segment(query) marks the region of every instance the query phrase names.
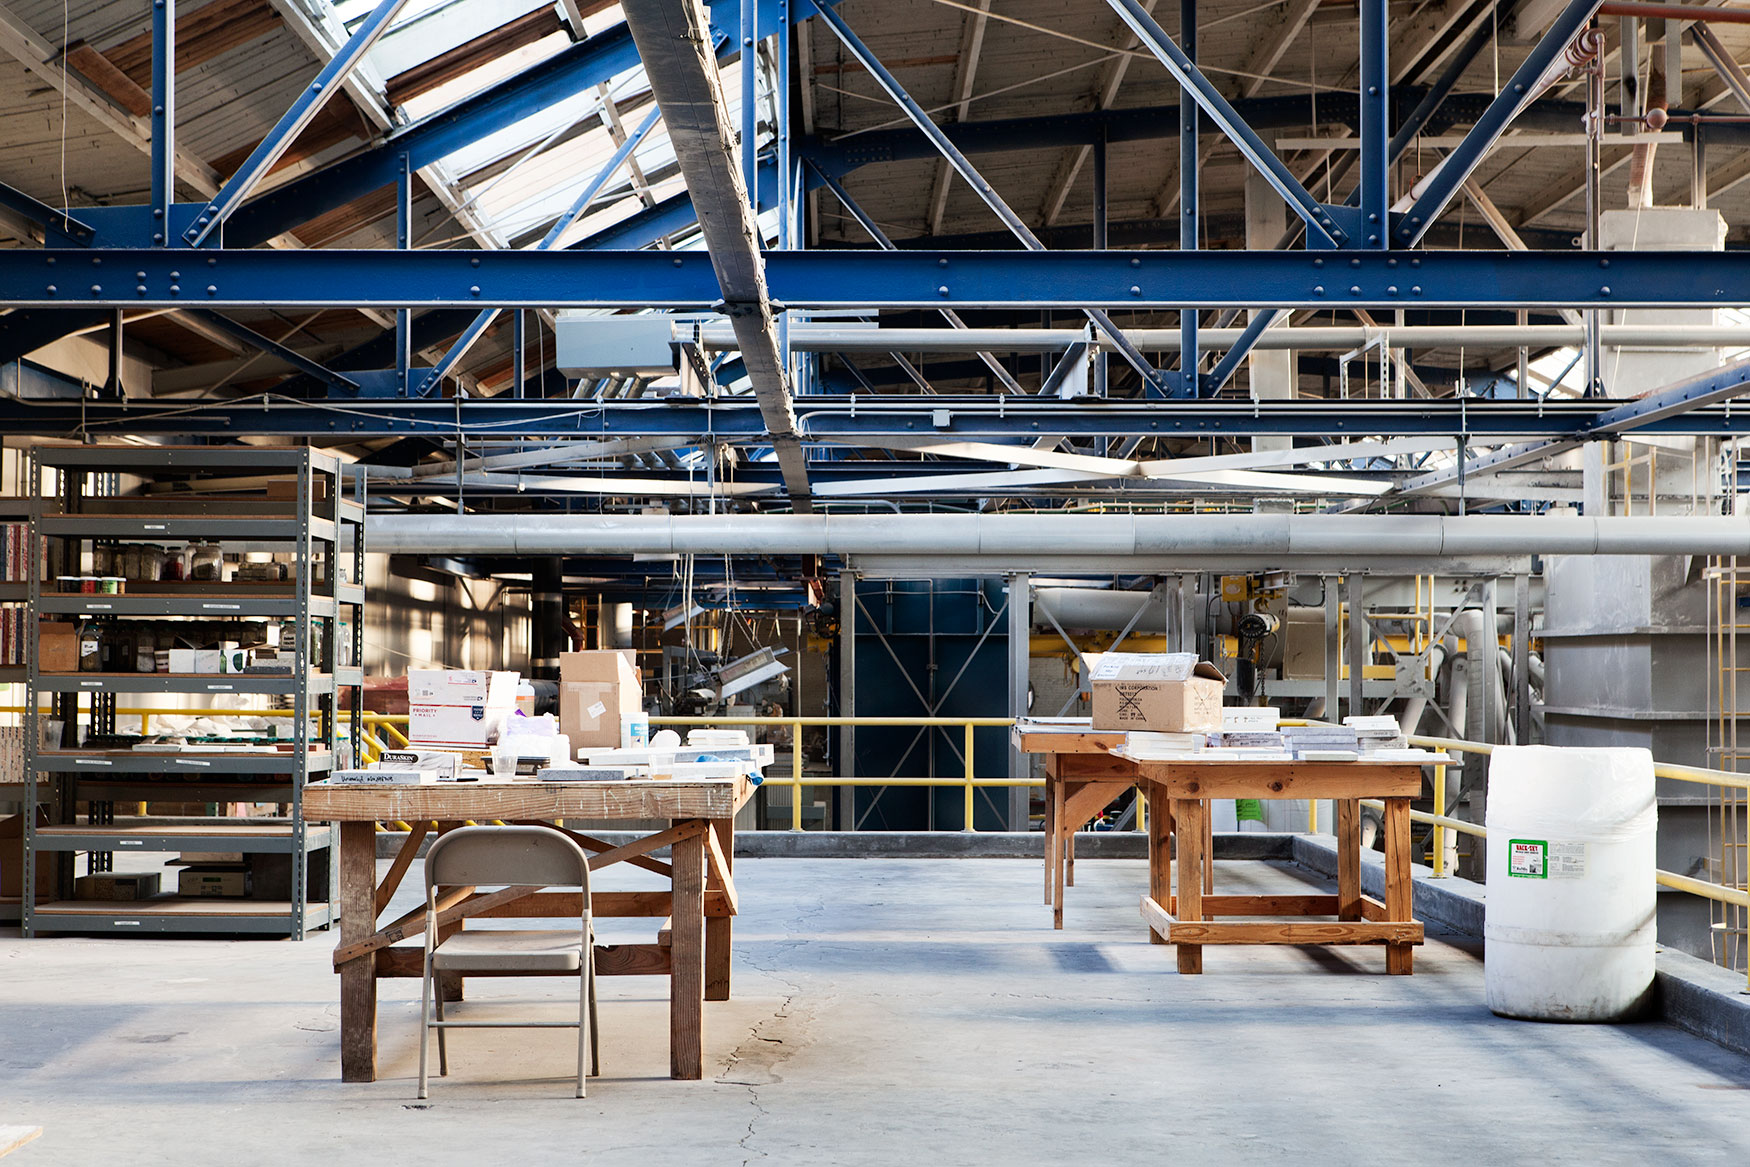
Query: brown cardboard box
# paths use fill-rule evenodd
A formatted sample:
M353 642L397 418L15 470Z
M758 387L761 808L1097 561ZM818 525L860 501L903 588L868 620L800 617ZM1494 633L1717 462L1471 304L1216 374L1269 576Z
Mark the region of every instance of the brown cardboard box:
M621 744L621 714L642 712L642 691L636 686L610 682L562 681L560 685L559 710L559 733L568 736L573 753L581 747L614 748Z
M0 820L0 897L17 897L23 895L23 815L14 815ZM39 902L56 898L55 886L55 852L39 851L36 858L36 897ZM48 822L46 811L39 808L36 821L39 826L46 826Z
M68 673L78 671L77 639L75 627L72 623L44 621L39 625L38 666L40 671L47 673Z
M78 877L75 881L74 898L82 900L123 901L143 900L157 896L160 891L160 873L121 873L109 872Z
M624 649L560 653L560 681L565 682L617 683L639 689L641 684L635 661L635 650Z
M1161 732L1206 732L1220 730L1225 679L1215 666L1191 653L1134 654L1108 653L1091 657L1089 680L1092 697L1092 728L1099 730L1143 730Z
M1323 680L1324 675L1325 634L1323 609L1310 607L1288 607L1284 621L1282 674L1285 679Z
M185 868L180 871L178 881L178 893L183 896L241 898L250 895L250 879L248 871L205 868Z
M283 500L296 501L298 482L296 477L289 476L266 479L266 493L269 500ZM314 503L325 501L327 497L329 480L326 476L318 474L312 477L312 495Z

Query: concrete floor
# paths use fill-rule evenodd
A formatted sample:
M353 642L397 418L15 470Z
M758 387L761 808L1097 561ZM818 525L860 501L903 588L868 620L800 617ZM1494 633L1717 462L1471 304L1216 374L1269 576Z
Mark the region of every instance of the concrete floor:
M667 1080L665 981L604 979L602 1074L582 1102L567 1096L572 1037L565 1031L477 1031L455 1036L451 1077L434 1082L431 1102L415 1102L417 982L386 982L379 1034L383 1080L366 1086L338 1082L336 986L325 933L299 945L273 941L22 939L0 932L0 1123L41 1124L46 1132L7 1164L218 1164L310 1162L768 1164L1264 1162L1395 1163L1457 1156L1474 1163L1743 1163L1750 1148L1750 1060L1662 1025L1558 1026L1501 1021L1485 1011L1478 945L1431 936L1412 979L1384 976L1382 950L1207 949L1203 977L1177 977L1170 948L1148 945L1134 905L1147 877L1141 861L1083 862L1063 933L1051 932L1037 863L1014 860L743 860L734 1001L707 1006L707 1082ZM564 982L470 982L476 1011L535 992L545 1017L572 1010ZM1275 863L1220 863L1218 888L1293 889L1300 873ZM608 922L604 940L648 940L650 922Z

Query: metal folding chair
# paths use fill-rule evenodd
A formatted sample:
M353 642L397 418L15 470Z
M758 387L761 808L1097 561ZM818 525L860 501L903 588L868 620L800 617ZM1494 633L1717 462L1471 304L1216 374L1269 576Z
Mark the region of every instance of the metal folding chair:
M584 850L565 834L540 826L462 827L442 835L429 849L425 858L426 916L418 1098L428 1098L428 1049L431 1030L438 1031L439 1075L447 1075L447 1028L575 1028L579 1031L577 1097L585 1097L586 1065L589 1074L600 1075L593 933L588 861ZM433 993L438 974L450 973L488 976L527 973L577 972L581 980L577 1022L446 1020L441 993ZM481 885L578 888L581 902L579 927L574 930L462 930L440 942L437 938L439 888Z

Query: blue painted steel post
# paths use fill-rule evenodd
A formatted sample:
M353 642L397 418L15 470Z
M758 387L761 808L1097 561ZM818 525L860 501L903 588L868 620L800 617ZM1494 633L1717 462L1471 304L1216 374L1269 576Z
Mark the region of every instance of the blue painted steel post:
M775 35L777 62L776 128L779 186L777 206L779 214L779 249L789 249L792 245L793 225L794 165L791 155L790 94L790 57L792 37L788 0L779 0L779 27ZM754 208L759 207L756 191L752 194Z
M757 71L758 0L741 0L740 57L742 148L743 172L751 203L757 215L758 205L757 133L756 77Z
M1092 147L1093 201L1093 249L1104 250L1109 247L1108 159L1107 135L1102 131ZM1093 395L1102 398L1107 396L1109 380L1109 356L1102 346L1096 346L1092 365Z
M1197 104L1190 86L1181 84L1179 152L1181 216L1180 221L1180 249L1190 251L1198 250L1200 198L1198 163L1199 116ZM1199 395L1198 374L1201 361L1198 332L1198 311L1196 305L1185 305L1180 310L1181 332L1180 395L1193 398ZM1182 50L1187 60L1195 66L1197 52L1197 0L1180 0Z
M411 212L413 171L410 157L403 152L398 161L396 211L397 233L397 249L404 250L411 249L412 235ZM395 355L397 376L396 384L399 395L408 397L411 350L411 314L409 309L399 307L396 311Z
M175 173L174 114L175 66L174 41L175 11L174 0L153 0L152 25L153 37L151 143L151 193L154 245L164 245L168 239L170 211L174 198Z
M1360 206L1362 217L1362 238L1367 249L1382 249L1388 246L1389 182L1389 93L1387 22L1387 0L1360 0Z
M526 335L526 310L517 307L514 311L513 324L513 395L519 399L525 397L526 368L525 363Z

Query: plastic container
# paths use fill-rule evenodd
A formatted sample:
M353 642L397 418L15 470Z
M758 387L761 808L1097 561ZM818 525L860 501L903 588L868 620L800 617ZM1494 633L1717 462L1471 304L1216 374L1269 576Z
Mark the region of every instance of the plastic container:
M1656 930L1655 838L1657 807L1652 755L1644 748L1495 747L1491 760L1487 809L1487 912L1485 926L1485 991L1488 1007L1499 1015L1530 1020L1608 1022L1632 1018L1649 1003L1653 983Z

